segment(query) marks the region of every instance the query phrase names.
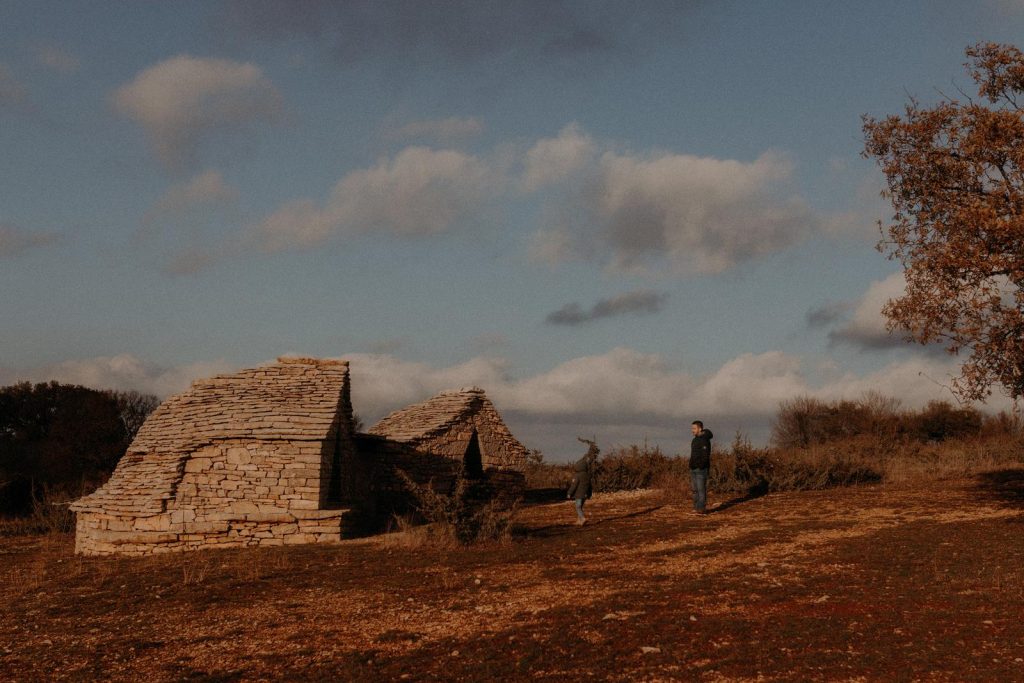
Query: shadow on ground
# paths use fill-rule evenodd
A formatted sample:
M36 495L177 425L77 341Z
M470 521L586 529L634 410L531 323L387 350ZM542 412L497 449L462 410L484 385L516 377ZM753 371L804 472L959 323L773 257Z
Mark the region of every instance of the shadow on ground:
M567 509L566 522L537 527L517 526L513 532L514 536L529 538L547 538L577 533L578 527L575 522L575 510ZM635 518L649 515L665 507L662 503L636 511L605 517L595 520L591 517L586 524L587 528L599 527L617 521Z
M996 499L1003 503L1016 507L1024 508L1024 468L1013 468L982 473L978 477L977 489L980 494Z
M751 488L747 493L730 499L718 505L713 509L708 512L714 514L720 513L738 505L757 499L767 494L768 490L766 486L757 486Z
M523 495L523 503L527 505L548 503L566 500L566 490L563 488L538 488L536 489L527 489Z

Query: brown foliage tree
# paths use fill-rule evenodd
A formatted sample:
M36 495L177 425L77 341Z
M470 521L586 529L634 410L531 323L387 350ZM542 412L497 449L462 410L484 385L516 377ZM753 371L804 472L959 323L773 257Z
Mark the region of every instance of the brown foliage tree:
M883 309L892 330L903 330L909 339L922 343L942 342L951 353L970 352L961 367L961 376L953 381L953 390L964 399L981 399L991 394L992 386L1001 386L1012 399L1024 396L1024 108L1024 55L1014 46L987 43L968 48L966 67L977 85L982 104L966 96L964 102L944 97L936 106L924 107L912 98L903 115L879 119L864 116L865 156L876 158L887 179L887 196L895 212L878 249L904 265L907 286L904 295L889 302Z

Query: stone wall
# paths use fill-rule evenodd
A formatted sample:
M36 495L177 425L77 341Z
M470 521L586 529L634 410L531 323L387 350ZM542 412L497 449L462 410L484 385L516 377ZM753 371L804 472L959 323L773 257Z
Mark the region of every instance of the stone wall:
M242 440L228 440L197 449L185 462L175 493L164 512L152 515L120 515L112 511L78 513L75 551L85 554L142 554L207 546L278 545L296 543L332 542L340 540L349 508L323 509L321 505L321 468L324 461L333 457L335 440L320 442L292 441L253 442Z
M72 505L77 514L76 551L85 554L121 554L138 555L194 548L340 541L349 508L327 505L330 478L355 457L347 363L309 359L279 359L279 363L195 383L189 391L168 400L151 416L105 486Z

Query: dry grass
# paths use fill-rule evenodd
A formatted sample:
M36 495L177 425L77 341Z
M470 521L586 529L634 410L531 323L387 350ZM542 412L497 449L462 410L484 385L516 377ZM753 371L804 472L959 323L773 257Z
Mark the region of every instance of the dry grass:
M74 514L68 507L70 502L80 496L44 485L32 499L31 508L28 515L14 518L0 518L0 536L14 536L18 535L68 533L74 529Z
M403 680L760 680L1020 680L1024 603L1024 470L1004 470L943 485L866 486L771 494L748 501L712 493L712 515L689 517L685 499L641 491L596 495L589 505L590 526L576 528L571 504L565 501L522 508L509 544L397 546L388 536L335 545L221 550L133 559L74 557L68 534L0 539L0 664L5 680Z

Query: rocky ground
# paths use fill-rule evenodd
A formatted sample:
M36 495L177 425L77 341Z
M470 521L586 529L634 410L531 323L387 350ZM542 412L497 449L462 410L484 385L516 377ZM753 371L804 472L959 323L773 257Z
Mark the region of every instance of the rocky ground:
M944 482L911 488L867 487L770 495L750 500L720 500L712 515L692 517L683 501L654 491L599 495L590 503L591 525L576 527L567 501L524 507L515 536L506 544L450 549L417 546L407 534L376 537L338 545L215 551L138 559L83 559L72 555L73 539L63 536L0 538L0 680L203 680L710 680L861 680L1024 681L1024 470L1008 470L961 482Z

